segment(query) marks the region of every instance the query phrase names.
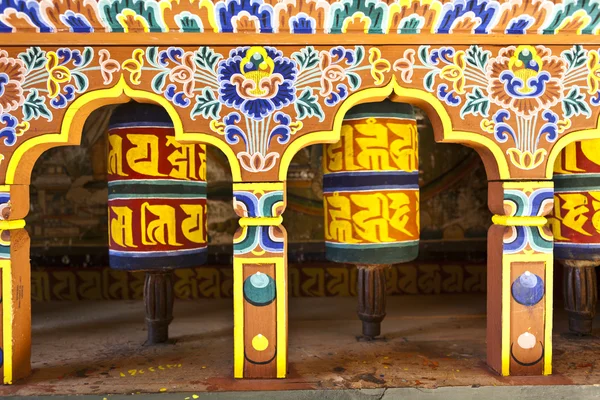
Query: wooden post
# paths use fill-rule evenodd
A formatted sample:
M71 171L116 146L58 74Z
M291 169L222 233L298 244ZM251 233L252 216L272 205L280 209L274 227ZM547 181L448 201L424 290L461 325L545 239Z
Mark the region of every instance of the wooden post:
M503 375L547 375L551 373L552 347L552 310L553 248L552 234L547 225L546 215L550 213L553 203L553 185L552 181L504 182L489 182L488 197L489 208L495 214L488 233L487 353L488 365Z
M287 233L281 224L283 212L285 208L285 182L233 183L234 209L237 215L241 217L239 221L240 226L234 236L234 378L285 378L287 371Z
M367 340L372 340L381 334L381 323L385 317L386 313L386 284L385 271L390 265L357 265L358 273L357 287L358 301L358 314L359 318L362 322L362 335Z
M574 333L580 335L591 335L593 320L596 314L597 296L597 283L595 267L599 265L598 261L560 260L564 270L563 275L564 280L563 285L564 306L569 316L569 330Z
M24 229L25 223L24 218L29 210L29 185L0 185L0 306L0 370L5 384L10 384L29 375L31 371L31 290L30 263L30 240L28 232Z
M169 337L168 333L169 325L173 319L173 310L174 300L172 274L171 270L165 271L147 271L145 277L144 292L144 296L146 315L146 321L148 332L148 344L165 343Z

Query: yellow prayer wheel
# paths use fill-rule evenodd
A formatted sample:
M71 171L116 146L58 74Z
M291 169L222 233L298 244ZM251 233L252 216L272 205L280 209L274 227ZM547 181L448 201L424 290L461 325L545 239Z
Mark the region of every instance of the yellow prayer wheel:
M420 226L419 221L418 152L417 122L412 106L387 100L380 103L363 104L352 108L345 116L341 130L341 140L334 144L324 146L323 165L323 196L325 219L325 235L326 259L336 262L356 264L358 268L359 317L363 322L363 333L368 339L379 335L381 322L385 315L385 277L383 268L391 264L410 261L418 256Z
M554 257L563 265L563 291L565 308L569 316L569 329L576 334L591 334L593 319L596 313L597 293L597 283L595 267L600 265L600 139L567 144L554 164L554 211L551 219L554 238Z

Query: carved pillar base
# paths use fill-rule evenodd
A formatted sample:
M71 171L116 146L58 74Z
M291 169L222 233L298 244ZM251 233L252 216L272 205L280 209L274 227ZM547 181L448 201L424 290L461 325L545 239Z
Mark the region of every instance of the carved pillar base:
M173 307L174 301L172 275L171 271L155 271L145 273L144 297L146 313L146 321L148 332L148 337L147 344L165 343L168 339L168 333L169 325L173 319Z
M596 313L597 295L597 281L594 268L600 263L596 261L566 260L560 262L564 265L564 282L563 287L564 305L569 317L569 330L573 333L580 335L590 335L592 332L592 324Z
M357 265L358 271L357 289L358 297L358 316L362 323L362 334L365 339L371 340L380 335L381 331L381 323L385 317L386 297L386 287L385 270L389 265Z

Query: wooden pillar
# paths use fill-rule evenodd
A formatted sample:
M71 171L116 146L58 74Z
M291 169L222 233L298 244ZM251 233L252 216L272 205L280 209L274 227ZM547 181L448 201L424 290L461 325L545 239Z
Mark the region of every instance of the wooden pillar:
M553 203L553 183L549 181L532 181L524 182L498 181L489 183L488 196L489 209L494 213L493 222L488 233L487 352L488 365L503 375L530 375L551 374L552 346L552 313L553 247L552 234L544 217L550 213Z
M5 384L11 384L20 379L27 377L31 372L31 297L30 258L30 241L28 233L24 228L25 224L24 218L29 210L29 185L0 185L0 302L1 306L0 331L0 370Z
M564 266L564 280L563 291L564 305L569 317L569 330L578 335L588 335L592 333L592 323L596 312L597 292L596 276L594 268L600 264L600 225L598 221L600 206L600 166L597 156L600 152L600 140L590 140L571 143L563 149L555 163L553 180L555 184L554 207L551 219L555 243L555 257Z
M164 108L153 105L132 102L116 108L111 117L108 137L109 147L108 156L109 260L111 268L124 270L146 271L144 295L149 344L168 341L168 327L173 318L173 293L171 273L172 269L195 267L204 264L207 256L206 187L206 151L202 144L181 144L175 140L173 124Z
M146 321L148 333L148 344L165 343L168 339L168 331L169 325L173 319L173 315L174 297L173 290L172 271L169 270L165 271L149 271L145 273L144 296L146 315Z
M574 333L580 335L588 335L592 334L593 320L596 314L597 298L597 283L595 267L598 266L598 261L564 260L560 262L563 266L563 289L564 305L569 317L569 330Z
M358 273L357 285L358 305L358 314L359 318L362 322L362 335L369 340L381 335L381 323L385 317L386 313L386 286L385 269L390 265L357 265Z
M362 336L369 341L380 335L382 322L385 316L386 289L385 278L385 268L394 263L409 262L418 256L419 234L418 139L415 114L411 105L387 101L364 104L353 107L346 115L341 130L341 140L337 143L324 146L323 166L324 170L323 183L325 222L326 258L334 262L355 264L358 269L357 291L358 295L358 316L362 323Z
M233 183L234 210L240 218L239 227L234 236L234 374L235 378L285 378L287 368L287 232L281 224L283 212L285 208L285 182Z

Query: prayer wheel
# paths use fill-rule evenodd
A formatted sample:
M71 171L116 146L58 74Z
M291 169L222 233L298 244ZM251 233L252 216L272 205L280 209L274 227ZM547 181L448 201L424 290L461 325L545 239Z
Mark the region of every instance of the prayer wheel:
M596 312L597 294L596 273L594 268L600 264L600 139L573 143L566 146L556 161L554 171L554 210L552 221L554 235L555 257L563 266L564 270L563 292L565 308L569 316L569 328L571 332L582 335L592 334L592 322Z
M202 144L181 144L175 140L175 133L171 119L163 108L148 104L128 103L115 109L109 123L108 182L109 234L109 259L111 269L145 271L144 296L149 343L165 342L168 338L168 326L172 320L173 300L172 269L193 267L206 263L207 247L206 151Z
M326 258L334 262L355 264L358 268L357 291L359 300L358 315L362 322L362 330L364 338L371 339L380 335L380 325L385 316L385 268L391 264L411 261L418 256L419 236L418 139L416 119L412 106L387 100L382 102L359 105L349 110L344 119L341 130L341 140L335 144L325 145L323 159L324 172L323 183L323 196L325 215Z

